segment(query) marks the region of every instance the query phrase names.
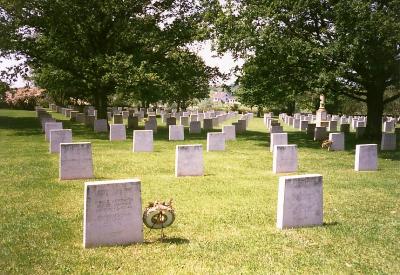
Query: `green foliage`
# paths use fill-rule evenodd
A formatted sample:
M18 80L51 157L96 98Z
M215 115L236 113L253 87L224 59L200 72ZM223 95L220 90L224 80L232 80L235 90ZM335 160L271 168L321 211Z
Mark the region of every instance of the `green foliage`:
M317 94L324 92L328 97L342 95L367 103L368 113L367 135L374 139L380 138L381 118L385 104L400 98L400 92L387 97L387 87L392 86L399 87L400 69L400 0L384 1L348 1L344 0L334 1L309 0L305 1L269 1L237 0L227 2L222 6L214 1L209 9L208 18L212 23L212 30L217 38L220 51L230 50L247 59L243 68L243 75L240 80L244 90L243 99L248 95L248 102L261 106L281 104L287 101L294 101L310 92Z
M98 117L105 117L109 97L119 92L146 105L161 99L176 100L184 85L178 83L178 79L171 86L168 75L174 74L169 66L181 66L184 61L192 64L185 64L186 68L199 72L207 69L203 63L193 62L193 58L173 58L178 53L187 53L184 49L188 43L204 36L200 23L202 8L197 2L179 0L165 1L136 0L120 1L111 0L75 1L30 0L18 1L1 0L0 33L9 33L9 39L0 41L1 54L16 53L26 56L28 65L33 69L33 80L42 87L48 89L58 103L65 103L71 100L79 99L90 102L99 109ZM201 93L204 89L204 83L208 83L209 74L197 76L187 74L185 81L191 84L191 90L185 93ZM168 89L176 92L175 99L170 99ZM183 95L182 101L186 101L190 96Z

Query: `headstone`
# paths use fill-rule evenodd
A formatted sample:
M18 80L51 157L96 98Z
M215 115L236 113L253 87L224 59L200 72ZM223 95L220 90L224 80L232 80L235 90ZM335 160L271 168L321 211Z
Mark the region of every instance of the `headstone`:
M244 133L246 131L247 121L248 120L243 119L239 119L238 122L236 129L236 133Z
M323 224L323 193L322 176L317 174L306 174L308 175L285 176L279 178L278 204L277 209L277 228L281 229L290 228L314 226L319 226Z
M285 173L296 172L298 168L297 153L297 145L276 145L273 150L273 172L276 173Z
M236 127L233 125L224 125L222 131L223 132L225 136L225 140L227 141L231 140L235 140L236 138Z
M179 140L184 140L184 126L182 125L170 125L169 128L169 139L170 141Z
M314 138L315 132L316 124L312 123L309 123L307 126L307 130L306 132L308 136Z
M85 119L85 125L91 128L94 128L94 123L96 119L97 118L93 115L87 115Z
M205 118L203 121L203 129L206 130L204 131L213 130L213 123L212 118Z
M274 146L279 145L288 145L288 137L287 133L273 133L271 134L270 135L270 152L273 152Z
M388 133L390 133L394 131L394 126L395 126L393 122L387 122L389 121L385 122L384 123L383 128L383 132Z
M63 129L63 127L62 122L46 122L45 125L45 140L48 141L50 140L50 131L53 130L59 130Z
M190 124L189 129L189 133L193 134L197 134L201 133L201 121L191 121Z
M181 116L180 119L180 125L187 126L189 126L189 117L187 116Z
M363 144L361 145L356 145L355 164L355 171L373 171L377 170L377 144Z
M70 121L76 121L77 120L76 117L77 119L77 114L80 112L76 111L71 111L70 114Z
M306 120L301 120L300 123L300 131L306 131L308 126L308 121Z
M121 114L123 118L124 119L128 119L129 115L129 111L122 111Z
M174 117L168 117L170 118L166 118L166 124L168 128L170 125L176 125L176 118Z
M98 119L94 121L94 132L108 132L108 123L107 119Z
M272 125L269 130L270 132L270 134L277 133L283 133L283 128L282 126L278 126Z
M92 151L90 142L82 142L78 143L61 143L60 146L59 169L59 176L61 180L80 179L89 178L93 178L93 172Z
M134 131L133 132L133 152L152 152L153 150L153 131L151 130L136 130Z
M77 113L76 116L76 122L81 123L85 123L86 117L87 116L83 113Z
M359 127L365 127L366 125L364 121L357 121L356 124L357 129Z
M123 124L123 118L122 114L114 114L113 119L113 124Z
M315 127L314 137L314 141L323 141L327 139L328 137L327 128L325 127Z
M328 131L331 132L336 132L337 130L337 121L329 121Z
M138 129L139 122L139 118L136 116L129 116L128 119L128 128L133 129Z
M112 141L121 141L126 140L126 129L124 124L112 124L110 125L110 129L109 140Z
M293 118L293 127L296 129L300 129L300 124L301 120L299 118L295 118L294 120Z
M329 135L329 139L332 143L330 147L330 150L335 151L343 151L345 146L345 137L344 133L340 133L342 132L338 133L330 133Z
M194 121L198 121L198 115L196 114L191 114L190 116L190 120L191 122Z
M212 117L212 121L213 127L218 127L219 125L219 118L218 117L214 117L213 119Z
M152 133L157 133L157 122L152 119L145 122L145 130L151 130L154 132Z
M56 120L50 117L44 117L40 119L42 130L42 132L46 133L45 132L45 124L49 122L51 122L55 123L56 121Z
M124 180L117 180L85 182L84 205L83 238L83 247L88 248L103 246L124 245L143 242L142 202L141 197L141 182L137 179L128 179Z
M179 145L176 147L175 168L175 177L188 176L204 176L204 163L203 158L202 145Z
M207 152L214 151L224 151L225 149L225 137L224 133L220 132L210 132L208 133L207 134Z
M167 113L165 113L161 115L161 118L163 123L167 123L167 118L170 118L171 116L171 114Z
M50 130L50 135L49 152L52 153L59 153L60 151L60 144L63 143L72 143L72 130L70 129L62 129L58 130Z
M381 144L381 150L385 151L388 150L396 150L396 134L394 133L382 133Z

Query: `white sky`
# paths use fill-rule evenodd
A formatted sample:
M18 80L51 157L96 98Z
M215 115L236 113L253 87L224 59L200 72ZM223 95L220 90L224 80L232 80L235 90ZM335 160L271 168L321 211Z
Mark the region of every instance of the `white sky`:
M217 81L218 84L232 84L236 79L236 78L231 71L236 66L243 66L243 60L235 61L231 54L227 53L220 57L216 57L217 53L211 50L211 43L208 41L201 43L197 43L191 46L191 50L197 53L201 57L202 57L206 65L213 67L218 67L221 72L230 75L229 79L225 81ZM0 70L4 70L8 67L19 64L15 59L8 59L0 58ZM13 87L24 87L27 83L19 76L18 80L10 85Z

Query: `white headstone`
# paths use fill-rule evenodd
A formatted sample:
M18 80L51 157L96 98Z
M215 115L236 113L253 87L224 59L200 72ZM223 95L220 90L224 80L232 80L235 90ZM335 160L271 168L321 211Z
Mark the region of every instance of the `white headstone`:
M152 152L153 150L153 131L151 130L136 130L134 131L133 132L133 152Z
M281 229L298 227L317 226L323 224L323 193L322 176L317 174L307 174L309 175L279 177L278 205L277 208L277 228Z
M53 130L59 130L63 129L63 127L62 122L46 122L45 125L45 140L48 141L50 140L50 131Z
M170 141L177 140L184 140L184 126L182 125L170 125L169 128L169 139Z
M270 136L270 152L273 152L274 146L279 145L288 145L288 137L287 133L271 133Z
M59 177L61 180L78 179L93 178L93 170L92 151L90 142L81 142L79 143L61 143L60 146L59 169Z
M60 144L63 143L72 143L72 130L70 129L63 129L59 130L50 130L50 135L49 152L52 153L59 153L60 151Z
M123 245L143 242L143 233L141 191L141 182L137 179L128 179L124 180L85 182L84 205L83 242L84 247L87 248L102 246Z
M189 129L189 133L194 134L202 133L201 132L201 121L191 121L190 124Z
M121 141L126 140L126 129L125 124L112 124L110 125L110 129L109 140L112 141Z
M224 151L225 149L225 137L224 133L218 132L210 132L208 133L207 134L207 152L212 151Z
M298 167L297 154L297 145L277 145L274 147L273 154L273 172L276 173L285 173L296 172Z
M381 150L396 150L396 134L394 133L384 133L383 131L381 141Z
M330 147L330 150L335 151L343 151L345 148L345 134L343 133L330 133L329 136L329 140L333 142L332 143Z
M355 171L373 171L377 170L377 144L363 144L361 145L356 145L355 164Z
M204 163L203 158L202 145L176 145L175 168L175 173L176 177L187 176L204 176Z
M223 132L225 136L225 140L235 140L236 138L236 130L235 132L236 127L233 125L224 125L222 131Z
M99 119L94 121L94 132L108 132L108 123L107 119Z

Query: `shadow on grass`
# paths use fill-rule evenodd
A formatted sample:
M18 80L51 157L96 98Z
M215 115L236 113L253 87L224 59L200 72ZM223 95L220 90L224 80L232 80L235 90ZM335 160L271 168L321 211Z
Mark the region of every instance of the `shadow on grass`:
M18 117L0 116L0 129L4 129L15 130L18 132L18 135L36 135L40 133L41 133L41 127L40 123L38 119L34 117Z
M174 244L179 245L191 243L190 242L189 240L185 238L175 237L167 237L161 238L161 237L154 240L148 240L144 241L144 244L147 244L162 243Z
M330 227L340 225L340 223L336 222L324 222L323 225L325 227Z
M159 239L159 241L163 243L176 244L178 245L190 243L191 242L187 239L185 238L173 237L171 238L167 238Z
M315 141L304 132L288 132L288 144L296 144L300 148L304 148L320 149L321 144L319 141ZM242 140L259 141L256 145L263 147L269 147L270 143L270 133L267 133L259 131L246 131L245 133L237 134L237 138Z

